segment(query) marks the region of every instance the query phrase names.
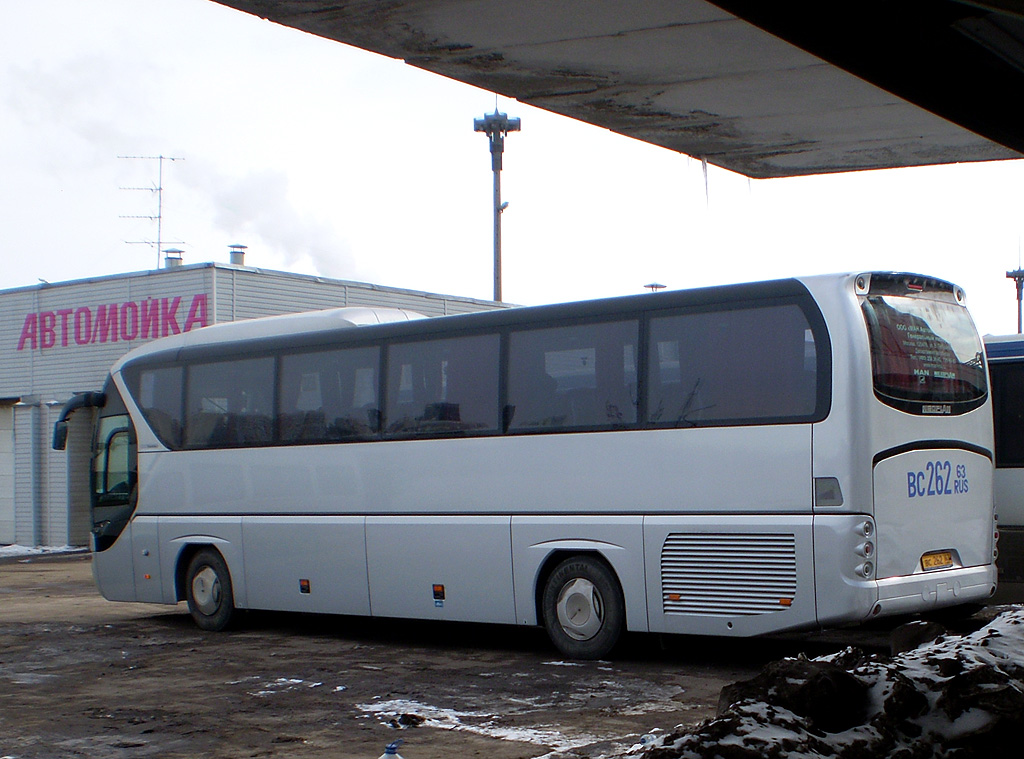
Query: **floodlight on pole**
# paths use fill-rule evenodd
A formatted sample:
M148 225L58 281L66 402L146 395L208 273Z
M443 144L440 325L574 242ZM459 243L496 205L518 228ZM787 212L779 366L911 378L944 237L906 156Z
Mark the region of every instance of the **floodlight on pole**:
M492 114L487 114L482 118L474 119L474 131L486 133L489 139L493 177L494 267L494 301L502 301L501 280L501 214L509 204L501 202L500 183L500 174L502 167L502 156L504 149L504 138L507 133L521 130L521 118L509 118L506 114L496 111Z
M1006 272L1006 277L1015 281L1018 310L1017 331L1020 335L1022 331L1022 298L1024 298L1024 270L1020 269Z

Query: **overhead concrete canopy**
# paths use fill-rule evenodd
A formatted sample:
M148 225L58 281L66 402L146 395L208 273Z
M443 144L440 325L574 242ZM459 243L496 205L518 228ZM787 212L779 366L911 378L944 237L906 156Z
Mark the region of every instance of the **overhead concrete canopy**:
M840 3L800 0L646 0L634 3L617 0L216 0L221 3L314 34L405 61L415 66L757 178L1024 157L1021 96L1024 92L1024 0L862 0Z

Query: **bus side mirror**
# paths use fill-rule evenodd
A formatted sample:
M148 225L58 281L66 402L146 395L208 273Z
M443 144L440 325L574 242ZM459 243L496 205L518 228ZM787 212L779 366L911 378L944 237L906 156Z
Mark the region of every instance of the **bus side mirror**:
M62 420L55 423L53 436L52 447L55 450L65 450L68 436L68 423L66 420Z
M54 427L52 446L53 450L65 450L68 436L68 417L76 410L82 408L99 408L105 406L106 396L101 392L82 392L76 394L66 402Z

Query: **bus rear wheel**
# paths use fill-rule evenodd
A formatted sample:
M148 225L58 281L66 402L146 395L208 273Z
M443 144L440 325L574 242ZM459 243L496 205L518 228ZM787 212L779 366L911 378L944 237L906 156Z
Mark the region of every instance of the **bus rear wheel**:
M599 659L610 653L619 639L624 626L625 616L623 596L615 574L602 562L589 556L576 556L565 560L554 569L545 586L541 605L544 626L554 645L566 656L581 659Z
M207 548L199 551L190 562L186 578L186 592L189 611L198 627L210 631L222 631L229 626L235 611L231 578L227 567L220 553L213 549Z

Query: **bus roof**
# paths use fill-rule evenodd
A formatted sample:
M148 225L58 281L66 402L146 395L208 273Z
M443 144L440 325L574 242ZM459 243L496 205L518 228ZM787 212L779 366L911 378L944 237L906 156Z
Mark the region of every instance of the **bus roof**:
M916 274L890 272L845 273L664 291L573 302L468 313L424 319L421 314L395 309L343 308L259 318L215 325L152 341L129 352L114 365L112 372L116 373L129 363L158 354L171 360L182 360L196 352L205 353L207 348L244 352L250 340L256 339L287 343L291 345L322 343L329 334L360 326L359 338L373 339L381 336L381 329L387 330L386 336L412 336L436 331L490 329L512 324L541 326L546 322L558 322L567 319L599 319L651 310L694 307L778 298L806 297L816 284L827 281L838 282L867 274L893 280L910 279L953 290L950 283ZM431 323L418 326L409 322L422 320Z
M359 337L378 338L384 328L388 335L415 335L434 331L487 329L514 323L540 324L570 318L613 318L617 314L630 314L642 310L692 306L769 298L808 296L807 287L797 279L779 280L647 293L575 302L503 309L426 318L412 312L390 309L342 308L258 318L214 325L155 340L126 353L112 368L113 374L139 359L160 354L162 358L181 359L210 348L234 352L234 346L244 353L246 343L255 339L286 342L292 345L321 343L330 333L346 332L353 327L359 327ZM417 326L413 322L430 323Z
M257 318L218 324L158 339L134 349L121 358L115 365L113 371L117 371L127 362L146 355L178 350L197 345L211 345L240 342L253 338L282 337L362 326L411 321L427 318L422 314L410 310L389 308L342 307L338 308Z

